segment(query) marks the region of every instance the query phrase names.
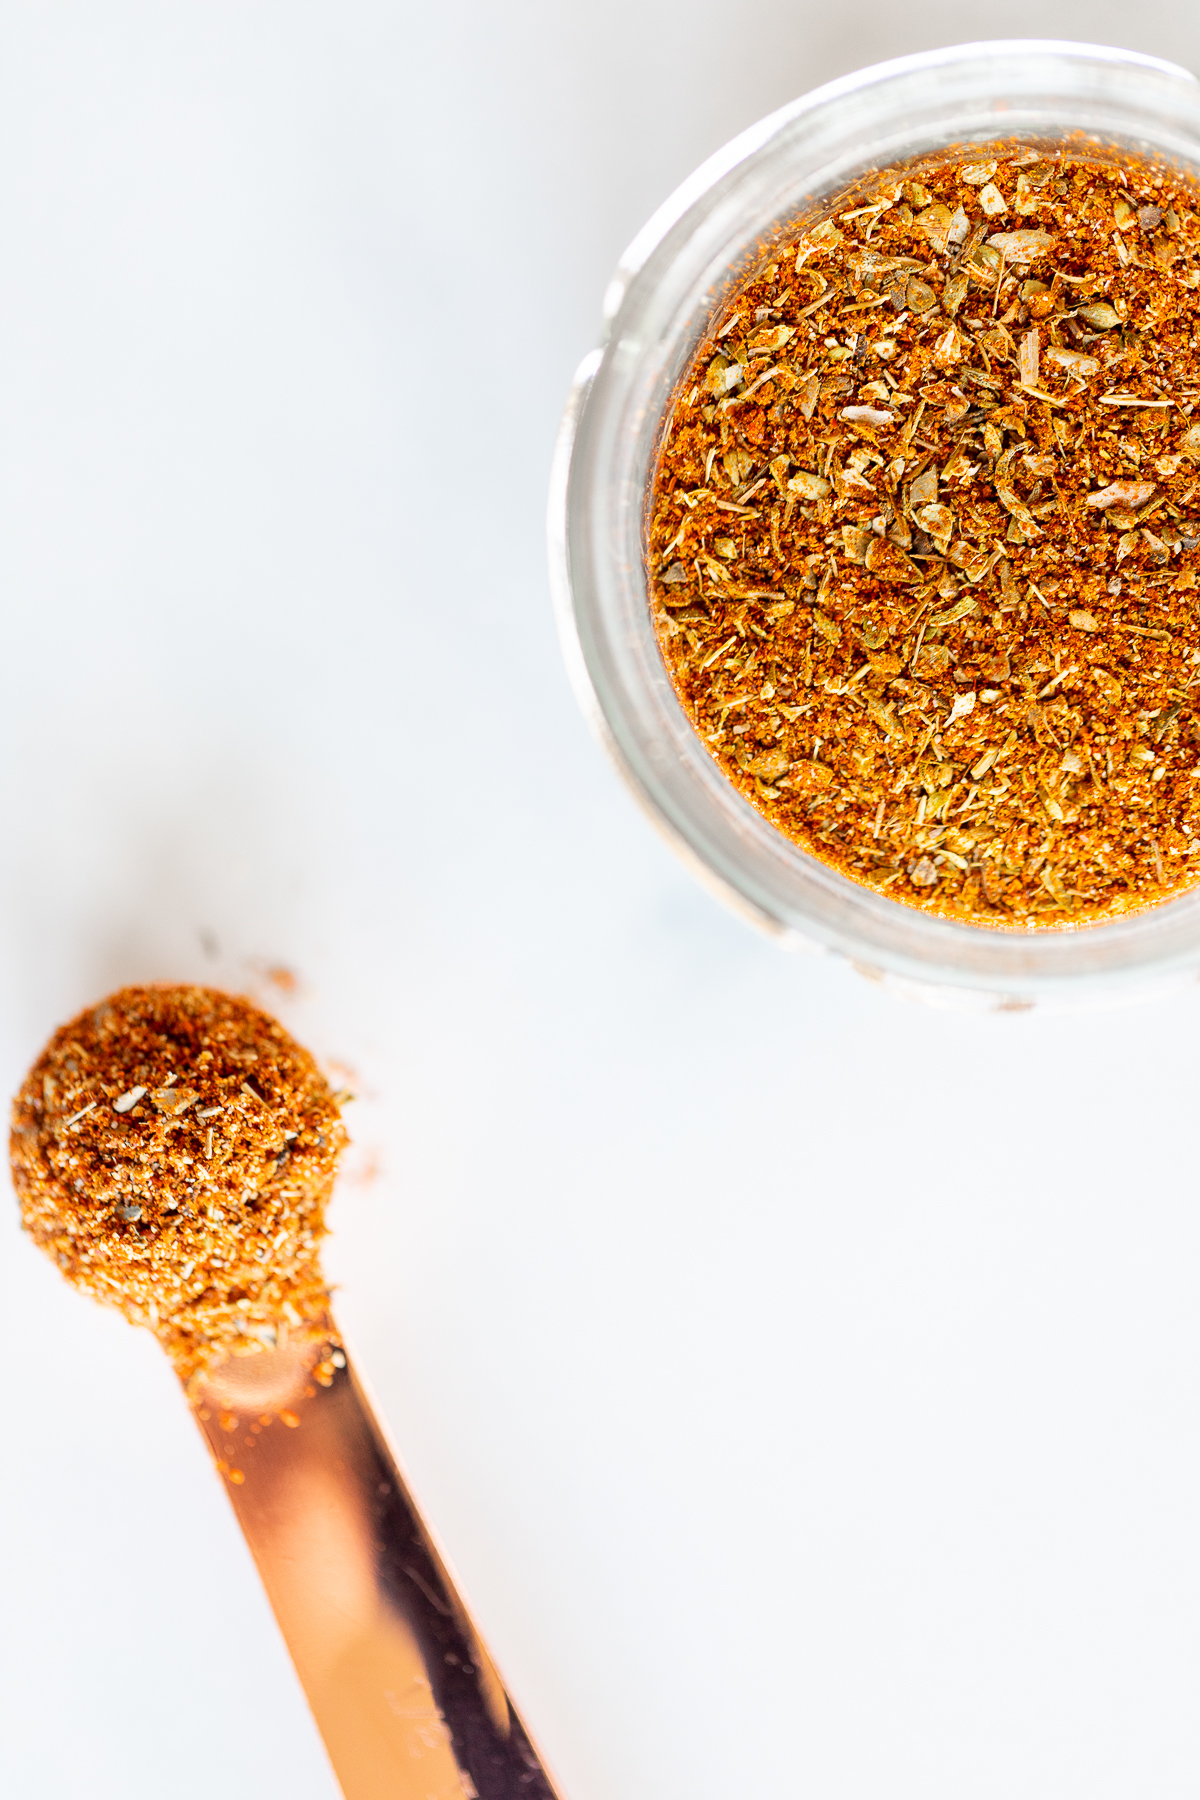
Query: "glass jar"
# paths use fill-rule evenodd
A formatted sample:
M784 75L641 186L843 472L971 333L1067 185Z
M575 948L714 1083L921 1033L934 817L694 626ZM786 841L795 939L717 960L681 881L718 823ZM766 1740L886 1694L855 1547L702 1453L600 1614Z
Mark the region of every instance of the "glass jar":
M709 159L660 207L623 256L605 294L603 341L577 372L556 450L549 515L551 569L564 651L582 708L635 795L695 873L730 906L789 945L835 951L889 985L951 1004L1008 1008L1138 996L1200 975L1200 889L1121 920L1071 928L991 929L926 914L842 877L773 827L741 796L702 745L674 691L658 648L648 597L644 549L648 494L663 419L677 381L714 316L775 235L865 173L946 147L1020 137L1045 145L1073 133L1200 172L1200 83L1180 67L1126 51L1063 42L1015 41L965 45L881 64L826 85L754 125Z

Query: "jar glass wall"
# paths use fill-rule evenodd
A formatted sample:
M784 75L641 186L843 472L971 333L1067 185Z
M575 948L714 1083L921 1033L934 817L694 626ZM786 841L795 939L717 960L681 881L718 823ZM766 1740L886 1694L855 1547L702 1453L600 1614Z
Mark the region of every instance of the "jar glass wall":
M1020 137L1044 145L1072 138L1161 159L1200 175L1200 83L1180 68L1132 53L1085 45L1034 41L967 45L880 65L821 88L752 127L709 160L660 208L625 253L604 299L604 340L579 369L560 435L550 499L551 566L562 639L577 693L598 735L642 804L703 881L746 916L790 944L836 951L892 985L956 1003L1013 1006L1135 997L1200 975L1200 889L1124 919L1069 929L991 929L926 914L844 878L774 828L739 794L704 748L674 692L658 647L648 595L644 551L648 493L664 417L678 380L723 302L780 234L866 173L945 148Z

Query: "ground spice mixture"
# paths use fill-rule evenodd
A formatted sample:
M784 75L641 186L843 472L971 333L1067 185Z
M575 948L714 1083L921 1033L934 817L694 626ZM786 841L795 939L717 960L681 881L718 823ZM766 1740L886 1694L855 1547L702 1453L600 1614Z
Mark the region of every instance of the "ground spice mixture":
M922 909L988 926L1057 927L1103 919L1159 902L1200 878L1200 603L1195 570L1200 523L1200 265L1200 188L1166 166L1011 144L979 147L876 177L772 257L722 311L676 392L651 493L648 551L655 620L666 665L696 730L731 781L774 825L846 876Z
M127 987L58 1029L32 1068L13 1104L10 1162L25 1227L75 1286L155 1331L183 1380L193 1383L226 1354L289 1342L336 1345L319 1259L325 1208L346 1136L336 1099L312 1058L277 1022L246 1000L199 986Z

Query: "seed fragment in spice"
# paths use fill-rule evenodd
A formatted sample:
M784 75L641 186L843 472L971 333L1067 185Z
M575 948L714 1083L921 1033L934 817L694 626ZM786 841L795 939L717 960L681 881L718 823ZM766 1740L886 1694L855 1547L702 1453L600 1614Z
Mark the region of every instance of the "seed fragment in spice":
M774 825L847 876L918 907L992 927L1035 929L1099 921L1157 903L1200 879L1200 712L1177 700L1200 653L1195 597L1200 524L1191 491L1200 461L1200 260L1200 192L1177 170L1000 142L908 170L883 171L831 209L836 219L797 229L795 254L773 256L725 309L726 335L681 381L655 475L648 543L655 615L663 656L689 717L727 776ZM703 385L708 367L737 368L732 406ZM1165 718L1178 705L1146 761L1140 720ZM945 771L930 790L921 775L933 740ZM729 519L765 483L776 504ZM768 618L752 596L789 610Z

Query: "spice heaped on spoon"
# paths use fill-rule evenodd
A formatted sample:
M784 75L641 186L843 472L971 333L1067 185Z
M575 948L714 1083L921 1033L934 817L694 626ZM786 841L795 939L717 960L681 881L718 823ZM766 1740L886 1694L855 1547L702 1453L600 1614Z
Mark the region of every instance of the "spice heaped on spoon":
M664 660L693 725L729 779L780 830L845 875L902 902L977 925L1029 929L1087 924L1156 904L1200 879L1200 626L1196 566L1200 513L1200 190L1182 173L1147 162L1080 159L1054 146L975 145L923 166L881 173L772 256L725 306L678 387L654 478L648 554L655 619Z
M253 1554L346 1800L554 1800L554 1790L419 1515L334 1324L319 1259L325 1210L346 1136L335 1097L313 1059L278 1023L248 1001L200 987L127 987L58 1030L33 1066L13 1104L10 1163L26 1229L76 1287L153 1329L181 1377Z
M57 1031L28 1075L14 1103L11 1162L25 1227L74 1285L154 1331L183 1379L192 1382L233 1350L331 1340L328 1291L318 1264L325 1210L346 1136L337 1101L312 1057L274 1020L247 1001L199 987L127 988Z

